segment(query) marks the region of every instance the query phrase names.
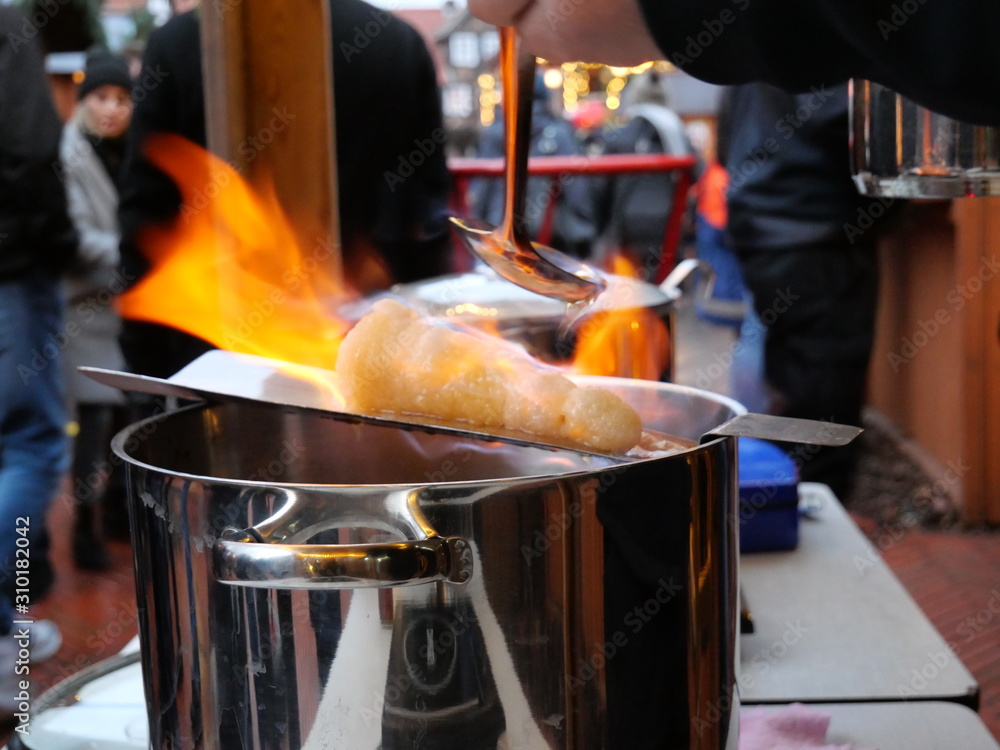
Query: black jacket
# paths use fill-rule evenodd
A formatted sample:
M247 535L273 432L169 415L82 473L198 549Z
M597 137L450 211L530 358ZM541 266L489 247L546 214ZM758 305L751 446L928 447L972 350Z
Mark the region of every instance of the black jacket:
M848 98L845 84L819 89L817 93L792 94L766 84L747 84L727 89L723 96L721 122L730 122L727 167L730 177L727 195L729 236L738 250L758 250L846 241L844 227L857 221L859 210L873 201L859 194L851 178L848 144Z
M29 23L15 8L0 6L0 281L14 278L32 269L40 268L57 275L71 260L75 251L77 238L67 214L65 191L59 177L59 146L62 124L53 104L39 49L35 42L24 35L23 30Z
M450 182L444 151L444 133L434 64L420 34L402 20L359 0L332 0L333 60L339 205L345 264L348 269L353 247L374 244L384 258L394 281L406 282L445 273L450 263L450 233L447 219ZM122 186L120 217L123 235L122 252L127 271L138 277L147 266L135 241L143 227L173 219L179 211L180 195L170 179L145 160L141 146L152 132L176 133L202 146L207 143L197 11L176 16L151 35L144 59L143 73L152 83L147 87L139 83L144 95L136 101ZM367 40L365 28L379 28L378 35Z
M813 87L844 82L851 77L878 81L929 108L958 119L986 124L1000 124L1000 71L996 41L1000 36L1000 17L996 3L973 0L640 0L649 29L666 57L694 77L726 85L760 80L791 91L808 91Z

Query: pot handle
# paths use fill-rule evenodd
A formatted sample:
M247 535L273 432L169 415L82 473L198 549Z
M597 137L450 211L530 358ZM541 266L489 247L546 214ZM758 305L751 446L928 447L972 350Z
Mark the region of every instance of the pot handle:
M702 259L694 258L687 258L678 262L668 275L659 285L659 289L671 299L677 299L681 294L680 286L694 271L700 271L706 275L708 282L705 286L704 296L710 297L716 277L716 273L710 263Z
M394 543L343 545L267 543L254 529L245 530L227 529L213 547L213 567L216 580L227 584L260 588L299 589L329 589L391 587L439 581L461 584L470 581L473 566L471 548L466 540L456 537L429 536L424 539Z

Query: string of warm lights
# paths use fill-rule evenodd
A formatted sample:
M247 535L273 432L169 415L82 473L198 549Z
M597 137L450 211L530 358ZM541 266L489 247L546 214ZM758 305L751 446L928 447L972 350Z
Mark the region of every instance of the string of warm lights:
M497 87L497 80L492 74L484 73L478 76L478 83L480 87L479 103L480 105L480 122L485 127L493 124L496 116L496 108L502 99L501 94Z
M543 79L545 86L552 91L561 89L563 109L571 114L577 111L582 101L586 101L593 91L594 83L604 81L604 106L611 112L621 107L621 95L627 84L630 76L642 74L651 69L661 73L672 71L674 66L666 61L652 61L631 67L621 67L579 62L564 63L559 67L544 67ZM478 78L480 123L484 126L492 124L496 118L496 109L502 99L496 76L483 72ZM541 66L548 65L544 60L538 60Z

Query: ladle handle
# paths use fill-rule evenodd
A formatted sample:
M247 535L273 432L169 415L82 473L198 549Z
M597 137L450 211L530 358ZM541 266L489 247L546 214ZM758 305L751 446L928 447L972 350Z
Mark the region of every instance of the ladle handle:
M340 545L320 544L275 544L265 542L251 531L240 531L233 529L224 533L213 549L213 566L215 579L223 583L256 588L305 589L385 588L437 581L465 584L472 576L472 555L468 542L460 538L432 536L425 539L395 543Z
M505 159L505 200L503 224L498 228L507 237L530 241L525 213L526 201L526 188L531 142L531 128L534 80L536 67L535 56L522 52L519 36L513 27L499 27L500 47L499 56L503 104Z

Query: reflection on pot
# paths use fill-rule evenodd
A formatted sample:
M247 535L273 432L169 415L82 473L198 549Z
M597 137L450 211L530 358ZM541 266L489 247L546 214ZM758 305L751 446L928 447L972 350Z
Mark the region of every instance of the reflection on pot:
M431 596L435 601L431 603L401 601L397 603L389 661L386 701L382 719L382 750L450 750L456 736L463 736L463 747L469 750L495 750L504 729L504 716L488 660L478 659L476 655L485 653L485 644L474 612L467 598L452 596L443 583L419 588L420 598Z
M892 198L937 199L1000 195L1000 129L953 120L921 106L881 84L857 79L851 82L850 100L852 129L851 134L852 166L855 181L861 194Z

